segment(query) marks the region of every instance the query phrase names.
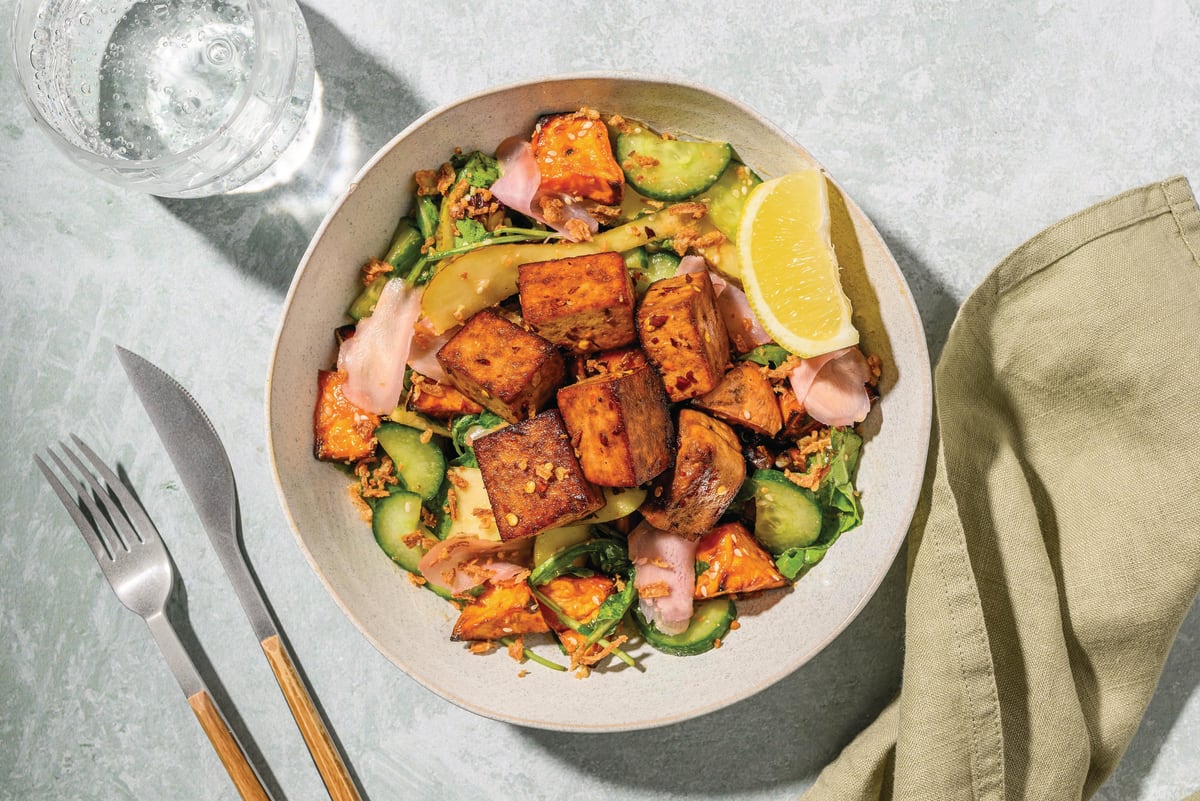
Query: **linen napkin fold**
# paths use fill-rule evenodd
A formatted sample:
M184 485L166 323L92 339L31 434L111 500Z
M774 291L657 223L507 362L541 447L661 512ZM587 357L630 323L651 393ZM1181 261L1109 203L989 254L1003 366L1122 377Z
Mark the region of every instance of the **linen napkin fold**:
M1090 797L1113 770L1132 737L1155 689L1172 641L1200 586L1200 217L1187 180L1179 177L1123 193L1049 227L1004 259L962 306L935 371L935 440L921 503L909 534L904 674L900 696L825 769L803 799L1077 799Z

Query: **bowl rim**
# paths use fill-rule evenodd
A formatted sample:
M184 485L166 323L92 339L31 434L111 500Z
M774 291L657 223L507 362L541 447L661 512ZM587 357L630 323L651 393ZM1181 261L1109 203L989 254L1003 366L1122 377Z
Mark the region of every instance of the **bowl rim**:
M376 651L401 672L441 698L484 717L527 727L568 732L624 732L660 727L706 715L752 697L803 667L849 627L877 592L906 540L924 483L932 428L933 402L932 374L924 326L907 280L875 224L832 175L795 138L743 102L705 86L672 77L625 71L587 71L552 75L491 86L440 105L417 117L368 159L329 208L300 259L283 302L270 353L264 392L264 404L268 457L277 498L297 545L330 597ZM862 584L864 590L853 607L834 625L800 665L790 663L708 706L621 724L568 725L504 715L475 704L401 667L335 590L305 542L288 503L277 460L271 401L283 329L294 295L313 254L333 221L366 174L418 129L431 120L461 106L495 94L553 83L565 83L588 80L612 80L673 86L709 95L737 109L812 159L860 215L860 221L891 265L890 272L907 301L904 305L915 333L915 357L922 369L917 377L921 415L915 441L922 447L912 465L910 486L905 496L901 519L906 520L904 535L895 537L880 568Z

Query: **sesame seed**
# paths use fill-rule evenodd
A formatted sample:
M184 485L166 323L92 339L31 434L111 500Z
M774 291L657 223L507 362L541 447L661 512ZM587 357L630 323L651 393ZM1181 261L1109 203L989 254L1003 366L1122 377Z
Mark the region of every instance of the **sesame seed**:
M518 515L512 513L508 513L504 516L506 521L509 526L516 526L519 521Z

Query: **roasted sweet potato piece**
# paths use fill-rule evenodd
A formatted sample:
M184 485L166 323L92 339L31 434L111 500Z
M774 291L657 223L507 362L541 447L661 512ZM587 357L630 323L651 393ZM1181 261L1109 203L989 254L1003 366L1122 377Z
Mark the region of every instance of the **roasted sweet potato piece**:
M745 593L785 586L787 582L777 569L771 557L744 526L736 521L718 526L699 540L696 553L698 568L704 567L704 571L697 574L694 597L698 599L733 593Z
M648 363L632 371L595 376L559 389L557 395L558 407L577 453L585 476L595 484L612 487L635 487L655 477L670 465L672 453L673 429L666 397L656 370Z
M615 591L613 580L602 574L586 577L560 576L539 587L539 591L562 609L563 613L579 623L586 623L594 617L605 599ZM583 661L585 654L575 654L584 644L586 638L561 622L557 613L542 604L541 610L547 624L556 634L574 664ZM589 650L589 654L599 653L603 647L594 644Z
M471 399L510 422L515 422L533 416L551 398L564 377L565 367L562 355L553 344L488 310L484 310L473 316L437 353L437 360L458 388Z
M465 395L453 386L440 383L434 380L414 374L413 390L409 397L408 406L413 411L437 419L446 420L456 416L480 413L484 408Z
M654 527L693 539L697 538L710 531L735 497L745 478L745 463L737 437L728 425L693 409L684 408L678 413L678 449L674 466L654 481L649 498L640 510L646 520Z
M606 252L570 258L528 263L519 266L518 286L524 320L536 333L553 343L577 353L585 353L620 347L635 341L633 285L620 253Z
M317 459L333 461L356 461L371 455L377 444L374 433L380 422L379 416L359 408L346 399L342 389L347 379L347 373L339 371L319 371L317 401L314 411L314 452Z
M457 641L476 640L494 641L508 636L548 632L548 627L526 581L513 583L497 584L488 583L481 594L471 599L463 608L452 630L452 639Z
M550 409L530 419L500 429L475 440L474 449L498 529L503 540L511 540L534 535L546 529L565 525L587 516L604 505L604 494L585 478L574 452L561 416L557 409Z
M767 436L773 436L779 431L783 424L779 401L762 367L750 362L740 362L727 372L715 389L693 400L693 404L709 412L719 419Z
M726 326L716 307L715 293L707 271L680 275L658 281L650 285L637 311L637 330L644 350L661 374L667 394L672 401L682 401L705 394L717 386L723 376L730 353Z
M781 392L777 396L782 422L782 429L781 436L786 439L794 440L806 434L815 423L807 416L804 405L799 400L790 386L784 385Z
M580 112L544 116L536 125L532 139L533 152L541 175L540 189L544 192L560 193L606 205L618 204L621 200L625 175L613 156L607 126L597 115Z

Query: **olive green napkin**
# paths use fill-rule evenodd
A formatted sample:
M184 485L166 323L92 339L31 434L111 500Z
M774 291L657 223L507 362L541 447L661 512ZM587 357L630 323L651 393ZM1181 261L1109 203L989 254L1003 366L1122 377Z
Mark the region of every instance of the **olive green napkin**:
M1076 799L1089 797L1111 773L1134 733L1155 687L1172 642L1200 584L1200 216L1186 179L1178 178L1127 192L1055 224L1022 246L1001 263L962 306L935 372L936 431L923 499L910 532L904 673L900 696L825 769L804 799Z

